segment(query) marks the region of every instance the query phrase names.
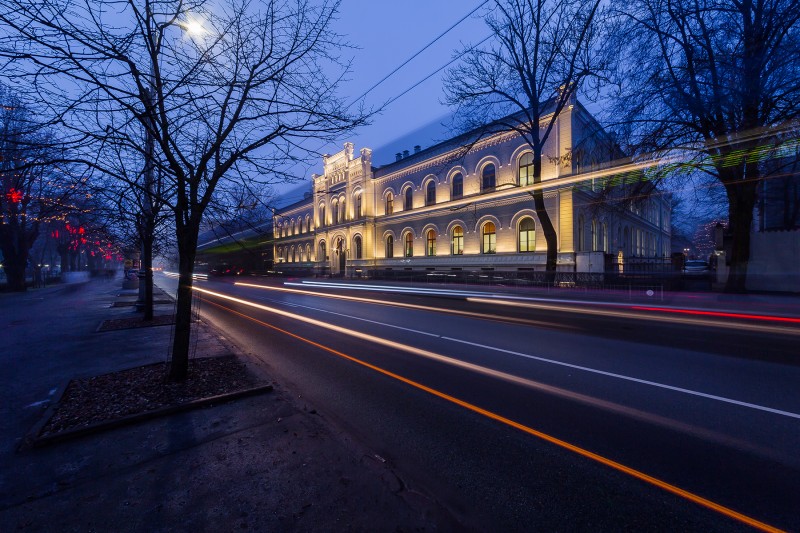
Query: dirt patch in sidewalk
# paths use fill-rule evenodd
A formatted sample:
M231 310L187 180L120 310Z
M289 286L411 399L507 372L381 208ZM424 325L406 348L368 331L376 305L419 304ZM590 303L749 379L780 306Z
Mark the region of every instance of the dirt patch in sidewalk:
M152 320L145 320L140 316L128 317L116 319L108 319L103 321L97 329L98 332L114 331L124 329L147 327L155 326L168 325L174 324L174 315L155 315Z
M168 363L158 363L93 377L71 380L37 436L41 438L134 416L143 413L151 412L250 389L264 384L240 361L233 355L221 357L190 359L188 379L180 383L171 382L167 380Z

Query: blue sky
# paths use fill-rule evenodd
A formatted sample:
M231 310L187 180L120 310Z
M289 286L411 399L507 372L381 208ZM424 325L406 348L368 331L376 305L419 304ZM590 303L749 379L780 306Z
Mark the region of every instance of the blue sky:
M405 0L401 3L382 0L343 0L336 27L356 49L348 51L353 58L351 80L344 85L340 94L349 102L355 99L463 17L485 2L481 0ZM374 150L373 162L377 166L393 161L395 151L412 150L415 144L420 144L423 148L448 137L448 132L439 125L448 115L448 108L443 104L442 71L435 75L388 106L373 121L336 145L320 148L322 152L332 153L341 150L343 141L354 142L357 151L364 146ZM485 11L485 6L457 26L367 95L364 100L367 107L379 107L429 75L451 60L461 44L478 42L490 33L479 15ZM321 160L306 173L321 172Z

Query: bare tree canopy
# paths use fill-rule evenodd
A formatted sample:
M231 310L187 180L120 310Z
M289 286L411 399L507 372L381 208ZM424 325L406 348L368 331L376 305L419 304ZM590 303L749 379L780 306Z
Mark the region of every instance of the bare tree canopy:
M533 183L541 184L543 150L561 112L574 98L586 81L598 75L604 64L598 46L600 0L585 2L574 0L496 0L485 20L492 34L487 44L463 49L457 54L464 57L460 63L448 71L445 82L446 103L456 108L456 114L467 129L486 127L488 134L510 129L516 131L530 147L533 155ZM547 245L546 271L555 273L557 261L557 234L545 206L543 188L537 186L532 193L535 208Z
M52 162L63 158L62 149L40 122L34 112L15 94L0 84L0 247L3 257L3 268L7 276L9 288L23 292L26 288L26 271L29 261L29 253L41 230L57 219L63 219L69 212L79 209L72 204L83 181L81 177L73 176L71 168L67 165L58 166Z
M180 273L172 377L183 380L188 365L192 272L200 223L221 181L276 182L288 177L287 165L305 155L297 146L305 138L331 139L359 123L362 118L347 114L334 92L348 69L337 58L343 42L331 27L338 8L338 1L278 0L251 2L244 0L205 1L157 0L43 0L33 3L23 0L4 1L0 17L5 28L0 51L9 61L4 74L33 78L41 97L52 104L66 126L91 147L106 142L124 144L160 170L171 183L166 203L173 212L180 262ZM156 147L152 153L138 141L143 128ZM103 170L103 158L93 157L90 164Z
M796 0L635 0L625 6L617 44L621 52L619 90L612 95L615 113L635 148L643 153L679 149L685 154L694 154L693 161L697 168L714 176L724 188L727 196L729 225L733 240L730 261L731 269L726 290L744 291L749 255L751 226L759 181L764 178L763 156L768 147L779 143L800 115L800 5Z

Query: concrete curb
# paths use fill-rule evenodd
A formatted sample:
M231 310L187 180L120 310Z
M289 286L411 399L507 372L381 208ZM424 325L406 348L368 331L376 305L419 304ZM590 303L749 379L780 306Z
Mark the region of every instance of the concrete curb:
M195 400L185 403L129 415L118 419L94 423L90 425L40 437L39 434L55 412L67 387L72 380L61 385L54 397L55 399L48 408L40 421L35 424L18 446L17 451L23 451L42 447L60 442L94 434L115 428L122 427L164 416L175 414L203 407L269 392L273 391L273 386L268 384L205 398Z

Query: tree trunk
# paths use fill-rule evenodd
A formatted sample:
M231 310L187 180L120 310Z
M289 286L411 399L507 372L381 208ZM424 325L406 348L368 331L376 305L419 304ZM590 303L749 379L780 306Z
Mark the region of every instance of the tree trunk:
M545 206L544 195L543 189L539 188L532 193L534 201L534 207L542 229L546 244L546 262L545 269L547 282L552 283L555 279L555 274L557 266L557 249L558 243L556 231ZM542 151L540 147L534 147L533 154L533 165L534 183L537 184L541 183L542 164Z
M25 274L27 262L27 253L23 254L19 254L11 247L3 246L3 268L6 274L8 287L10 291L20 292L24 292L27 288L25 280Z
M732 242L729 273L724 292L741 293L746 291L746 283L747 271L750 253L750 236L753 218L753 211L756 199L756 180L743 182L731 183L725 186L729 202L729 222Z
M7 224L3 229L2 241L3 267L6 274L8 287L11 291L22 292L26 291L25 273L28 261L31 246L38 236L38 231L30 232L26 230L20 229L18 225L12 225L10 228Z
M182 236L178 239L179 263L179 275L175 321L175 329L169 377L172 381L183 381L187 378L190 345L192 302L192 296L193 272L197 238L199 230L199 224L187 224L177 233Z
M145 285L144 312L144 320L153 320L154 311L153 282L153 240L152 235L145 239L143 253L142 261L145 275L144 279Z
M143 320L153 320L154 313L153 282L153 270L152 266L153 262L153 232L145 228L144 230L145 236L143 239L141 249L141 261L139 301L137 303L137 309L144 312Z

